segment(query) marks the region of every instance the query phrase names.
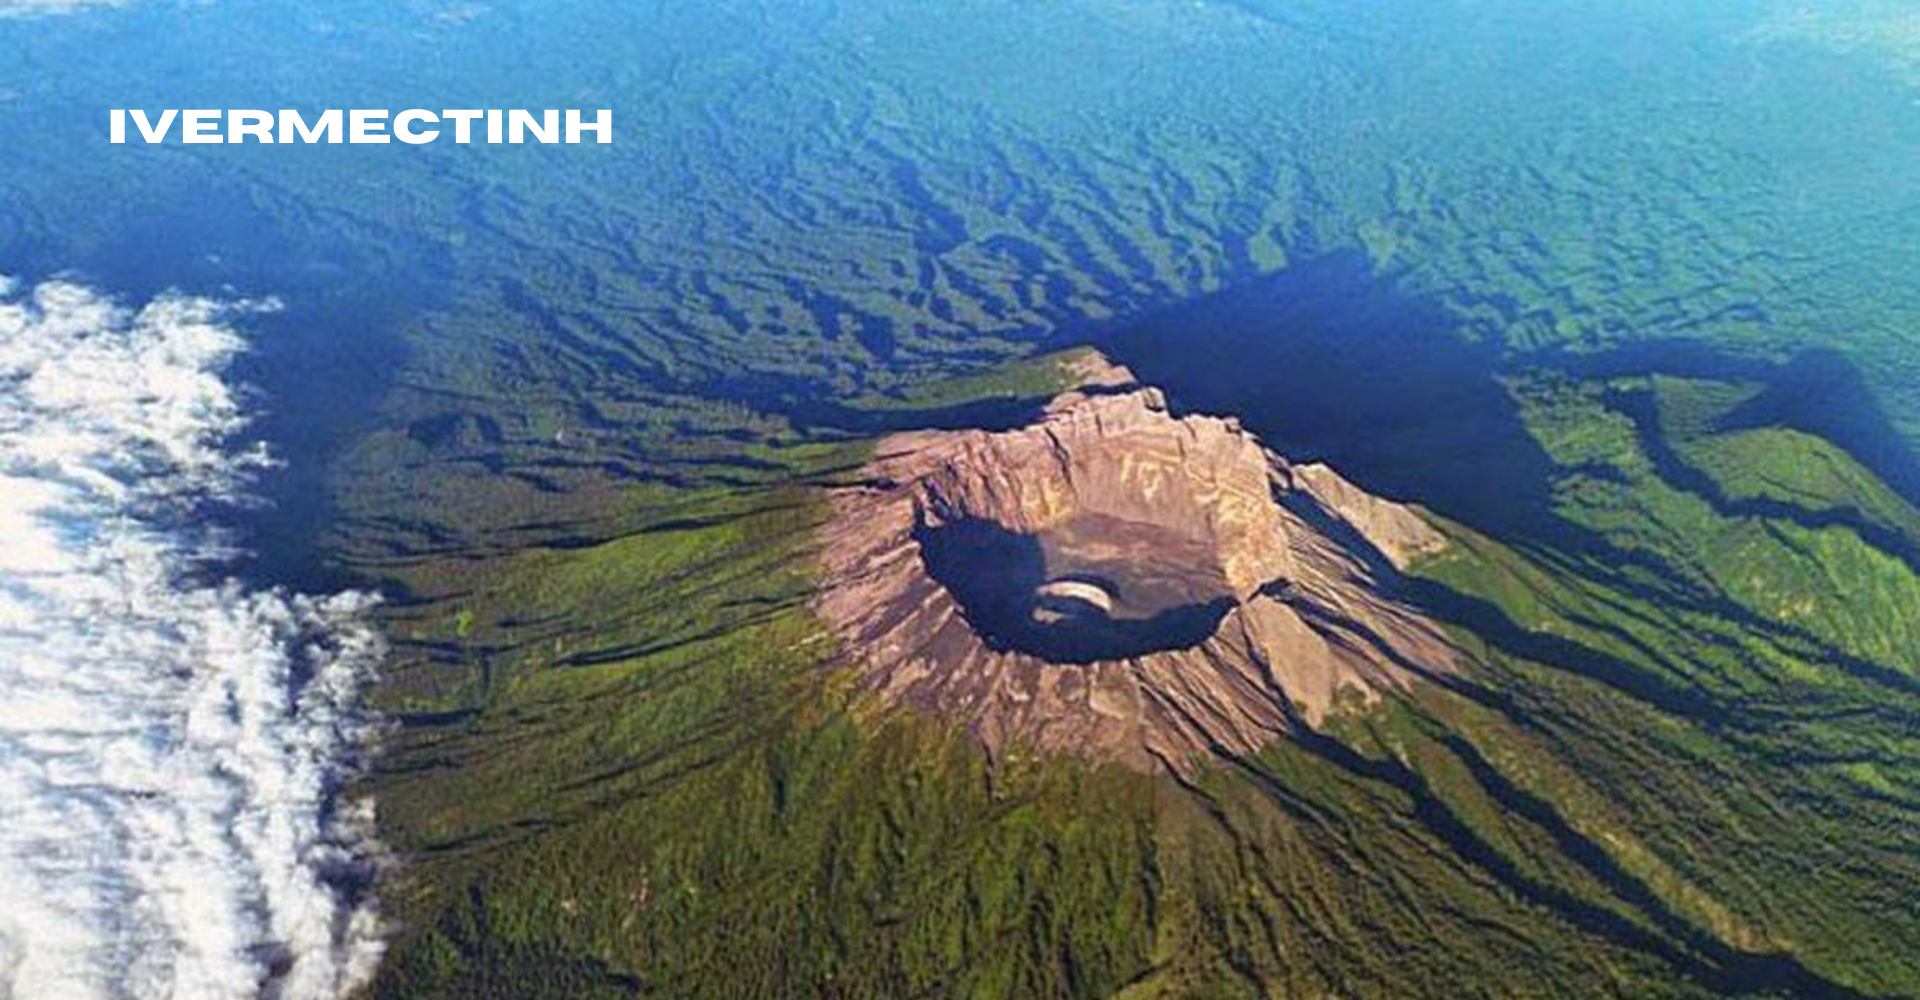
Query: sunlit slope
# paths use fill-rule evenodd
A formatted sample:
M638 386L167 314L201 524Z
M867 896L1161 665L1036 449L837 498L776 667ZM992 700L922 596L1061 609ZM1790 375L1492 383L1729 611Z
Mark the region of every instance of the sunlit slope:
M327 526L331 551L394 591L391 756L374 786L404 863L386 885L398 931L385 996L766 995L1437 995L1915 994L1915 582L1910 442L1919 423L1913 91L1867 45L1851 56L1763 30L1781 3L1212 2L613 4L556 1L471 8L141 4L8 34L0 72L0 270L81 269L116 287L235 288L288 301L286 324L260 343L269 435L297 468L338 472L279 492L339 504L275 535ZM986 762L935 721L880 718L818 665L830 644L805 616L807 484L853 465L843 443L892 426L987 419L1032 388L987 382L914 401L893 393L1055 342L1120 335L1147 325L1167 352L1206 361L1169 387L1451 519L1461 543L1418 594L1486 649L1464 683L1179 786L1053 762ZM610 149L103 147L101 114L162 79L180 106L617 106L622 140ZM1720 348L1705 368L1587 371L1582 358L1661 338ZM1809 348L1837 352L1858 385L1779 381L1770 368ZM1224 290L1280 307L1284 323L1207 307ZM1333 347L1380 327L1406 334L1328 366ZM1886 418L1828 426L1860 397Z
M376 784L389 834L408 861L387 894L402 929L377 994L385 997L668 996L1780 996L1912 995L1920 976L1904 945L1920 933L1914 811L1920 804L1920 669L1908 640L1920 579L1894 546L1915 512L1843 451L1801 431L1737 427L1727 417L1751 388L1666 377L1584 381L1541 375L1511 387L1532 439L1550 456L1560 542L1503 541L1457 526L1458 545L1408 584L1411 595L1456 625L1478 661L1466 675L1249 758L1222 758L1191 783L1015 753L992 761L938 719L883 713L823 664L832 643L807 613L809 485L849 475L858 447L793 445L768 451L769 483L696 493L632 491L602 505L617 538L596 544L386 566L417 598L394 615L403 653L389 695L404 722ZM1729 508L1756 490L1727 474L1757 434L1770 440L1768 509ZM1029 373L925 396L947 407L973 394L1016 398L1046 383ZM1860 511L1860 524L1833 523L1832 510Z

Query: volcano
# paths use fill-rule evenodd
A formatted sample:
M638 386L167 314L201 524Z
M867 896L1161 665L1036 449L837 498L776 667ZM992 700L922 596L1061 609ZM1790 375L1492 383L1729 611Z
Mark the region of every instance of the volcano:
M954 718L993 750L1070 751L1150 770L1189 771L1210 754L1251 752L1348 704L1362 709L1385 693L1458 668L1461 656L1440 626L1395 594L1401 569L1448 544L1419 509L1371 496L1322 464L1291 464L1230 418L1173 413L1164 394L1096 353L1069 364L1078 385L1053 399L1033 423L1010 430L919 431L884 437L855 485L837 490L821 538L824 581L814 606L840 638L840 660L885 702Z

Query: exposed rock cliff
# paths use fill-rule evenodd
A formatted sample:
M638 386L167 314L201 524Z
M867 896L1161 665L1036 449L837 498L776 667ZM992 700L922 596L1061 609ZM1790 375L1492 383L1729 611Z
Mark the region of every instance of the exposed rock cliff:
M884 700L957 717L991 748L1013 743L1113 758L1135 767L1185 770L1214 747L1248 753L1298 725L1319 723L1345 690L1366 702L1424 672L1453 670L1458 656L1439 627L1392 597L1386 585L1397 567L1446 543L1418 512L1363 492L1323 465L1291 465L1229 418L1171 415L1160 391L1138 385L1128 371L1093 355L1080 364L1081 387L1056 398L1034 424L1008 432L938 431L896 435L883 440L859 487L839 491L822 537L826 579L815 606L839 634L845 659Z

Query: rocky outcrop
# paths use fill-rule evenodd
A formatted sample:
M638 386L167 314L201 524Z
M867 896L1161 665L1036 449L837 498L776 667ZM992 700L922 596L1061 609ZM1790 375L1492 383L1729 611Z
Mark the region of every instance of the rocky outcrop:
M825 580L814 605L840 638L842 661L886 702L955 717L993 750L1018 745L1111 758L1136 768L1188 770L1207 752L1250 752L1298 726L1319 724L1347 696L1362 705L1427 673L1454 670L1459 656L1440 627L1391 595L1396 569L1446 543L1416 510L1366 494L1323 465L1291 465L1229 418L1172 415L1162 394L1096 355L1079 362L1080 387L1056 398L1034 424L1009 431L928 431L886 437L857 486L838 491L821 538Z

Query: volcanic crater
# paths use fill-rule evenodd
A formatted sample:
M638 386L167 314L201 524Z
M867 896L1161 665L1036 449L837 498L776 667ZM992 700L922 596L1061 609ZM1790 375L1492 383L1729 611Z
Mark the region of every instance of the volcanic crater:
M1096 353L1069 363L1079 385L1052 400L1033 424L1010 430L921 431L885 437L856 485L837 490L821 537L825 579L814 606L839 637L842 661L885 701L955 718L994 751L1017 746L1085 754L1144 770L1189 771L1209 754L1250 753L1300 726L1320 724L1345 690L1359 703L1457 667L1461 656L1439 625L1394 596L1394 580L1410 560L1442 550L1447 541L1416 509L1369 495L1323 465L1289 463L1230 418L1173 414L1163 394Z

